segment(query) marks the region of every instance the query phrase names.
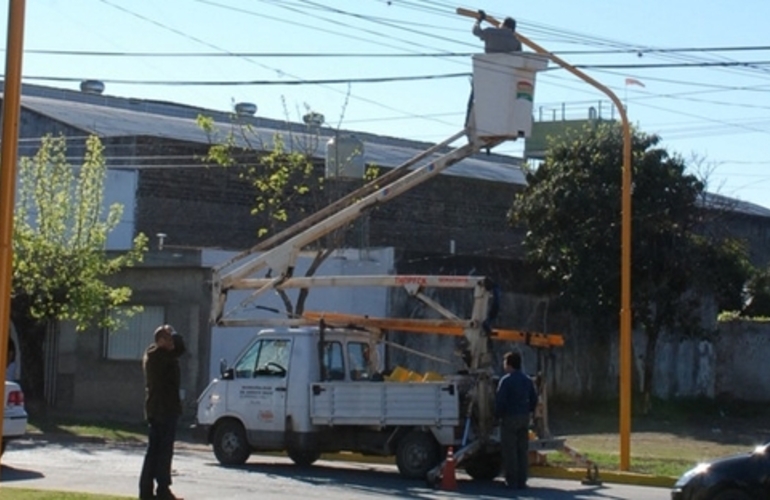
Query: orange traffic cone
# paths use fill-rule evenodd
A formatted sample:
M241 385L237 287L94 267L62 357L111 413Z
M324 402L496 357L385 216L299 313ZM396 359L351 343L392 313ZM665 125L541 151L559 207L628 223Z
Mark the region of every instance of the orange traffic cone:
M453 447L449 446L442 474L440 489L447 491L453 491L457 490L457 485L455 465L453 451Z

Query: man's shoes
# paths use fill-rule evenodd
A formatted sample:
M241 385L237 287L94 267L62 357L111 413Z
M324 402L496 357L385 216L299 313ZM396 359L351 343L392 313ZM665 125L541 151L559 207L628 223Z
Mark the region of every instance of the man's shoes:
M153 494L152 493L148 494L140 493L139 498L139 500L156 500L157 497Z
M185 500L181 497L176 496L169 490L168 490L164 492L158 492L157 494L154 498L158 500Z

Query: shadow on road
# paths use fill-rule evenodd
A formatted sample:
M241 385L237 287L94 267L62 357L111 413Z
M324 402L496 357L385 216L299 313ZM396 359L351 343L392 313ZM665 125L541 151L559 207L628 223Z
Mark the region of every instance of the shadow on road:
M362 466L352 469L320 464L309 467L299 467L293 464L275 463L248 463L242 466L229 468L246 472L294 480L317 486L336 486L359 491L362 495L384 495L389 497L405 499L435 499L438 495L443 498L462 497L485 499L511 498L528 499L571 500L583 498L602 499L616 499L621 498L608 494L604 494L601 487L575 485L568 492L546 487L533 487L526 490L514 492L505 488L502 481L486 482L458 479L458 492L438 491L428 486L425 481L403 479L395 472L378 470L373 467ZM211 467L223 467L212 463Z
M4 465L0 469L0 481L2 482L23 481L41 478L45 476L40 472L16 468Z

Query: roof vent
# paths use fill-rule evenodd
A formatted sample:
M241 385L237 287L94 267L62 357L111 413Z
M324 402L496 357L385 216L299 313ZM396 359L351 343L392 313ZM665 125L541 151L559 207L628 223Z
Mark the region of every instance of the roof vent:
M325 121L324 115L318 112L312 111L303 116L304 123L310 126L320 127Z
M81 92L89 94L94 94L99 95L103 93L105 89L105 85L102 81L96 80L85 80L81 82L80 87Z
M257 113L257 108L256 104L247 102L240 102L234 105L235 112L238 117L246 117L253 116Z

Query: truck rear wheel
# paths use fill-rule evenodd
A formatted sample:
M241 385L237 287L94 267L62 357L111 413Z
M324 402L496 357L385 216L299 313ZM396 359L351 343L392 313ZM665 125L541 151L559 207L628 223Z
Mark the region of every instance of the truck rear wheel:
M289 458L297 465L301 467L307 467L311 465L320 458L320 452L313 450L303 450L289 449L288 454Z
M502 467L502 457L500 453L488 453L471 458L464 467L467 474L473 479L477 481L490 481L494 479L500 474Z
M244 464L251 454L251 448L247 440L245 430L240 422L233 420L225 420L217 425L214 433L213 442L214 453L218 461L223 465L240 465Z
M401 439L398 444L396 454L396 461L398 469L401 475L408 478L417 479L424 479L429 471L440 462L440 452L438 444L432 434L428 432L414 430L410 432Z

